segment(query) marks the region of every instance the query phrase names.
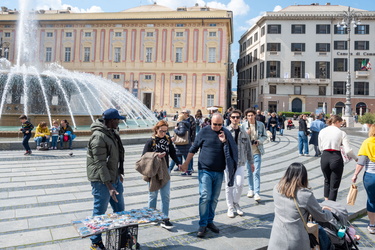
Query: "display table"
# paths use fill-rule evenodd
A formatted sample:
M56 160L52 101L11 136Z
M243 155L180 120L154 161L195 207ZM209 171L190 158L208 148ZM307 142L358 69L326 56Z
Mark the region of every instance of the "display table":
M138 238L138 225L162 221L168 219L165 215L157 210L146 208L142 209L134 209L117 213L114 213L97 216L89 216L85 219L72 222L75 228L82 238L88 237L97 234L106 232L106 238L105 245L108 250L139 249Z

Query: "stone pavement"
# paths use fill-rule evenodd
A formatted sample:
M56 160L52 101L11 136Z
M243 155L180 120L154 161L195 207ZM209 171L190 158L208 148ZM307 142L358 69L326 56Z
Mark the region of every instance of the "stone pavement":
M32 156L23 156L23 150L0 151L0 249L89 249L90 239L80 239L70 221L84 218L92 213L92 198L90 185L86 177L86 148L70 150L34 151ZM297 129L285 130L284 136L277 136L276 141L265 145L266 153L263 157L261 176L261 194L262 200L259 204L246 197L248 183L245 179L245 189L240 203L245 213L243 217L228 218L223 185L216 212L215 223L221 230L219 234L210 232L202 239L195 237L198 227L198 182L196 173L189 177L181 177L177 171L172 173L170 212L170 218L175 227L170 232L157 226L147 225L140 226L139 239L142 249L266 249L273 220L273 207L272 190L291 162L302 162L308 169L310 186L314 189L315 196L321 200L323 196L323 180L318 157L299 157L297 147ZM126 210L147 207L147 186L138 172L134 170L135 163L140 157L146 135L142 135L137 141L127 141L125 148L126 152L125 163L125 196ZM359 245L360 249L374 249L375 235L369 235L366 228L368 219L364 217L355 219L354 224L362 238ZM355 163L350 161L345 167L338 199L340 203L345 204ZM366 196L361 180L356 206L346 206L353 219L365 213ZM353 133L349 137L352 145L356 153L367 133ZM312 147L310 147L310 155L314 154ZM358 179L362 180L363 171ZM196 162L196 157L194 163L197 170ZM73 156L68 155L73 151Z

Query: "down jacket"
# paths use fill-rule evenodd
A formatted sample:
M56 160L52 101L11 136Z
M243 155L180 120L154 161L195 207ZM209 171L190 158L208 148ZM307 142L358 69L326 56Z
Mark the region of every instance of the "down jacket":
M97 119L91 126L92 135L88 143L87 158L87 174L89 181L93 182L95 181L99 181L103 183L109 182L114 183L116 182L120 174L124 174L123 161L124 163L124 155L125 151L122 143L117 131L112 130L105 126L103 119Z

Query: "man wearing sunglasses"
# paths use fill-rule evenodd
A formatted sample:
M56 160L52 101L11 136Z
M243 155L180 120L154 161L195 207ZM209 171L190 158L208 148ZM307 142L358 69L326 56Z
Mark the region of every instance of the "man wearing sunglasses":
M200 218L199 222L198 237L204 237L206 233L207 228L216 233L219 233L219 228L214 225L213 220L215 215L215 211L218 201L224 176L224 171L227 166L231 175L230 182L226 185L233 185L234 170L236 169L238 161L238 153L237 146L230 132L225 128L223 128L224 119L220 113L214 113L211 122L211 126L204 127L197 136L193 144L189 150L189 153L186 160L181 167L181 171L186 171L188 167L189 162L198 151L200 149L198 164L199 194L200 194L199 205L199 214Z
M239 204L243 189L244 180L245 166L248 161L251 166L251 170L253 173L254 169L253 158L250 138L245 129L240 124L242 113L240 110L234 110L229 113L230 125L226 127L231 133L238 147L238 163L237 168L234 175L234 185L230 187L227 185L225 186L226 196L226 200L228 208L227 215L230 219L235 217L234 212L236 212L239 216L243 216L244 213L241 208ZM229 172L227 167L224 172L224 176L227 184L229 181Z

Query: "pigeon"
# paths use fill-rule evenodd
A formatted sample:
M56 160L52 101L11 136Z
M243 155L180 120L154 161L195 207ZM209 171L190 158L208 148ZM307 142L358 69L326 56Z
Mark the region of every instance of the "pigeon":
M68 154L70 155L69 156L73 157L71 156L73 156L73 152L72 152Z

